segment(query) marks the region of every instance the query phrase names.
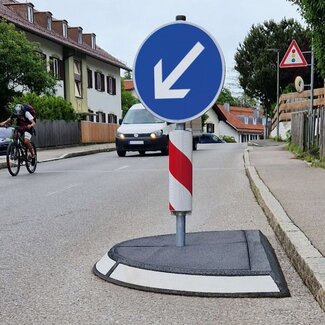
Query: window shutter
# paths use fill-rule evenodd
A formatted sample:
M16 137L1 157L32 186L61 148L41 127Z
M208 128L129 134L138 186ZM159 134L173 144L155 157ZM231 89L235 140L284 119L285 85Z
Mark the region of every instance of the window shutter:
M92 70L88 69L87 68L88 82L88 88L93 88L93 83L92 74Z
M59 60L59 72L60 80L64 80L65 74L64 64L63 60Z
M105 91L105 83L104 74L100 74L101 80L101 90L102 92Z
M114 78L112 78L112 94L115 95L116 95L116 79Z
M50 57L49 60L50 72L53 76L54 74L54 68L53 57Z
M98 72L95 72L95 89L98 90Z

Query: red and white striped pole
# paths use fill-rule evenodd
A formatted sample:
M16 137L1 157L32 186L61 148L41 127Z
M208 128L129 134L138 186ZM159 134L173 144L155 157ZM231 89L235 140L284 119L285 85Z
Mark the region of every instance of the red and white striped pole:
M169 210L176 215L176 242L177 246L185 246L185 218L187 213L191 213L192 209L192 178L193 174L192 159L192 143L193 139L192 132L185 130L185 124L177 124L177 129L173 131L169 134Z

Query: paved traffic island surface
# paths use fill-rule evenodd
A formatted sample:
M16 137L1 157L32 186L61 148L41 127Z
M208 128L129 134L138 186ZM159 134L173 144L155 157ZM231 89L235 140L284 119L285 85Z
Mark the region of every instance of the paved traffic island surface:
M266 237L259 230L235 230L231 231L221 231L190 233L186 234L186 245L182 247L176 247L176 238L174 234L134 239L117 244L95 264L93 270L96 275L105 280L119 285L142 290L164 293L199 296L242 297L284 297L290 295L287 285L274 252Z

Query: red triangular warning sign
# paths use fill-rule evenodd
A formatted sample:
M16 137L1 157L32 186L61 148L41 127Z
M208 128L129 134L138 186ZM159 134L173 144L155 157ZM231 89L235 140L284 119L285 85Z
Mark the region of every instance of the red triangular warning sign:
M307 62L298 45L296 41L294 40L293 40L290 45L283 58L280 64L280 68L299 67L303 67L307 66Z

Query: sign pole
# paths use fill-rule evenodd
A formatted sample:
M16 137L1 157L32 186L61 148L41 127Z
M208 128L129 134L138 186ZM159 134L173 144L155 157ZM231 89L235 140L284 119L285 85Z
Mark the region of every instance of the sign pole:
M313 116L312 118L313 112L313 107L314 87L314 57L313 48L311 51L311 71L310 90L310 98L309 117L309 135L308 148L309 150L312 149L314 139L313 124Z
M191 213L192 207L192 178L193 174L192 159L192 154L193 136L191 131L185 130L185 123L177 123L174 131L170 132L169 139L169 211L176 216L176 246L181 247L185 246L185 219L187 213Z
M184 247L186 243L185 239L186 235L186 212L177 212L176 215L176 246L179 247ZM181 130L185 131L185 123L177 123L176 126L176 130ZM176 17L176 21L183 20L181 21L186 21L186 16L182 15L177 15Z
M186 242L185 238L186 236L186 212L182 211L183 212L176 212L176 245L177 247L181 247L185 246ZM176 130L180 130L185 131L185 123L177 123L176 126Z

